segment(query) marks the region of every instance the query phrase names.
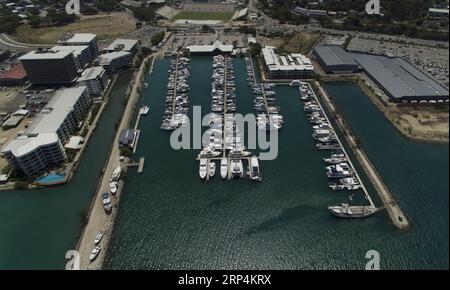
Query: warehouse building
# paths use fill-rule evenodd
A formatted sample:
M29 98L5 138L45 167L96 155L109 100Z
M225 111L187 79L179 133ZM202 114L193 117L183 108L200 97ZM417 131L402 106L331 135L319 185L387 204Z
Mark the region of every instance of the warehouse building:
M113 74L129 67L132 65L133 57L132 53L124 51L120 51L116 52L113 52L100 55L96 60L94 64L101 66L105 69L108 74Z
M70 84L74 82L78 76L78 66L71 50L62 50L56 51L40 49L40 50L30 52L19 58L23 65L28 76L28 80L34 85L51 84Z
M347 52L342 47L336 46L319 46L314 48L313 54L323 69L328 73L352 73L362 71L378 86L383 90L385 94L389 97L391 102L398 103L447 103L449 99L449 94L448 89L444 87L431 77L401 58L368 54Z
M134 39L117 39L106 48L104 49L104 53L107 53L119 51L123 51L132 53L134 55L137 53L138 49L139 41Z
M321 66L326 73L338 74L343 73L353 73L359 71L360 67L351 54L347 52L340 46L332 45L327 46L316 46L313 50L313 54L316 60Z
M99 52L97 41L97 38L95 34L87 33L77 33L75 34L71 33L67 33L57 42L61 45L70 46L85 46L85 45L89 46L90 51L92 56L92 59L94 59L98 56Z
M91 104L91 100L87 92L87 87L76 87L67 89L59 90L24 133L4 146L1 152L13 169L19 169L29 177L36 176L63 164L66 157L64 149L62 145L70 138L70 136L80 125Z
M446 103L449 99L449 91L432 78L421 71L401 58L394 58L383 56L360 54L353 54L356 61L363 69L368 77L374 81L386 94L392 102L399 103Z
M101 95L107 86L108 80L106 72L103 67L94 67L90 68L87 68L82 74L78 80L78 85L87 87L88 92L91 97L96 97Z
M192 54L202 55L223 54L230 54L233 52L234 46L232 45L225 45L221 42L218 40L211 45L195 45L187 46L188 51Z
M312 77L314 70L313 66L310 59L305 56L301 54L292 54L281 56L276 53L274 47L267 46L262 49L263 58L265 65L265 69L268 79L297 79L308 78Z

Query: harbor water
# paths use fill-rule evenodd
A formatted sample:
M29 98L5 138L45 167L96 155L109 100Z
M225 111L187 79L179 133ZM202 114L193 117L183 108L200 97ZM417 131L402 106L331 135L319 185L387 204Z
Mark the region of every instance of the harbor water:
M82 216L85 216L98 183L101 172L106 160L115 132L115 125L120 119L124 106L124 98L132 76L130 71L119 76L111 93L109 102L105 109L93 134L76 173L71 181L65 185L47 189L31 191L22 191L0 192L0 269L64 269L66 261L64 256L68 250L74 249L82 229Z
M279 135L279 151L277 160L261 162L262 183L253 183L247 179L222 181L218 175L208 182L202 182L198 175L198 163L195 159L200 150L173 150L170 145L170 134L159 129L163 115L169 64L169 60L156 60L153 73L147 75L148 88L143 91L140 103L150 106L150 114L140 120L141 135L135 158L146 157L145 173L137 174L132 168L128 173L114 230L104 265L105 269L364 269L366 262L365 255L368 250L377 250L381 256L381 268L386 269L448 269L448 145L418 143L406 139L397 132L374 107L360 89L353 83L330 83L326 88L348 120L354 132L360 139L369 156L392 191L400 201L402 208L412 223L411 231L402 234L393 228L385 211L365 220L343 220L335 218L327 210L327 206L350 201L347 193L330 191L322 159L328 154L317 150L311 136L312 131L305 114L296 87L280 86L276 87L277 101L285 120L285 124ZM203 115L210 112L212 57L196 57L191 60L190 90L189 94L190 106L201 105ZM244 114L253 113L252 90L248 87L244 58L235 58L234 62L237 94L237 112ZM377 206L382 205L372 191ZM356 198L353 202L360 203L362 199Z

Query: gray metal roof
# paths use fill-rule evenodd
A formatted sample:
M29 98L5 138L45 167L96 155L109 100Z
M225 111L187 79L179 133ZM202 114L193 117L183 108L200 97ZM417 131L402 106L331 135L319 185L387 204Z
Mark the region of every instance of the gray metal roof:
M331 45L329 46L318 46L314 48L314 50L320 57L325 63L325 64L329 66L336 65L353 65L358 66L358 65L352 56L352 55L345 51L341 46Z
M384 56L368 55L355 53L352 54L354 58L362 67L365 71L388 91L394 98L398 98L416 96L448 96L449 94L448 90L442 86L433 79L401 58L391 58Z

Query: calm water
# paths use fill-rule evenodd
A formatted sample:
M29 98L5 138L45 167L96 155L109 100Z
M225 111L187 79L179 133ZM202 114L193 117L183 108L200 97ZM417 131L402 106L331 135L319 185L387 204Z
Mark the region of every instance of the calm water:
M141 136L136 158L146 156L145 172L140 176L132 170L128 175L125 193L121 201L118 218L105 264L107 269L363 269L366 262L365 253L372 248L380 251L382 268L406 269L419 268L448 268L448 146L416 143L404 139L388 124L356 86L344 83L334 84L327 87L355 126L354 130L361 138L370 156L392 190L401 199L402 207L413 222L412 230L405 234L398 233L390 224L386 214L382 212L369 219L353 221L335 219L326 210L326 206L348 201L347 194L329 191L321 158L327 155L316 150L311 137L311 126L307 121L295 87L283 86L277 87L277 101L285 117L285 126L279 136L280 146L278 159L262 162L263 183L252 183L248 179L224 182L217 177L208 183L202 182L198 176L198 164L195 160L198 150L172 151L169 142L169 134L160 130L168 73L169 60L155 61L155 72L148 77L149 87L142 95L141 102L151 106L151 114L141 120ZM191 60L190 97L191 105L201 105L204 114L209 113L212 61L208 56ZM238 101L238 112L253 113L251 94L247 82L244 59L235 59Z
M35 191L24 191L0 192L0 269L63 269L65 264L65 252L75 247L81 231L80 215L89 205L98 183L101 171L104 165L113 139L115 129L114 124L120 120L120 116L123 109L123 101L132 73L125 73L119 77L112 91L111 99L101 117L97 128L90 142L76 174L69 184L51 189Z

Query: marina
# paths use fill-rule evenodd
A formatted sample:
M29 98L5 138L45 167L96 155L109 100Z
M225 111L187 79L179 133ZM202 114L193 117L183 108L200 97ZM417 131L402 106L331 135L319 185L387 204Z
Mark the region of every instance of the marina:
M330 150L335 152L328 158L323 158L324 162L330 164L326 168L327 176L330 180L337 181L329 184L330 188L335 191L338 190L353 191L362 189L365 196L365 200L370 204L367 206L350 206L345 203L340 206L329 206L328 209L335 216L343 218L363 218L368 217L380 210L375 205L367 189L355 168L334 128L310 84L305 82L299 82L299 89L300 98L304 103L304 110L307 114L308 120L313 126L313 132L312 136L316 142L316 147L320 150Z
M204 183L198 175L200 161L192 162L199 154L198 150L174 150L170 148L166 134L159 129L159 121L164 109L164 96L169 60L156 60L154 74L148 77L149 89L142 96L141 102L149 104L152 109L152 116L141 120L140 127L144 132L136 156L154 156L148 162L144 173L138 175L133 169L128 173L124 197L121 202L120 217L117 221L104 265L104 269L194 269L203 268L214 269L265 268L288 269L359 269L364 266L366 249L376 249L389 259L382 263L384 269L433 267L441 268L446 266L446 255L441 253L446 243L440 232L449 226L445 217L448 188L437 181L447 173L448 149L439 145L427 145L405 141L378 115L370 110L371 103L358 104L365 98L340 83L331 89L343 103L339 103L351 112L353 101L367 113L352 119L363 139L373 145L367 153L375 158L377 168L392 190L402 197L402 205L415 222L414 229L401 235L391 227L385 210L367 219L337 219L327 211L327 205L338 205L348 200L348 195L330 190L323 160L330 157L332 150L317 150L311 134L311 126L298 99L298 87L282 85L275 87L278 105L282 108L286 123L279 137L280 147L278 159L263 164L264 182L256 184L240 179L230 182L221 182L219 166L221 161L217 160L215 177ZM211 83L203 81L212 76L212 57L196 57L191 59L190 98L191 104L211 108ZM251 87L248 86L245 62L243 58L233 58L238 109L244 114L254 112ZM314 257L325 251L320 241L334 241L327 244L327 251L335 253L318 261ZM420 177L426 176L430 166L439 166L440 171L434 171L429 182ZM364 194L356 194L350 204L362 205L365 200ZM375 126L377 135L365 131L367 117ZM411 172L398 163L407 161L407 165L418 170ZM425 244L427 248L413 246L417 243ZM396 254L401 251L405 253L400 259ZM414 161L410 160L411 153L416 156ZM379 202L375 194L374 203ZM378 138L387 134L388 138ZM435 193L431 199L429 192Z

